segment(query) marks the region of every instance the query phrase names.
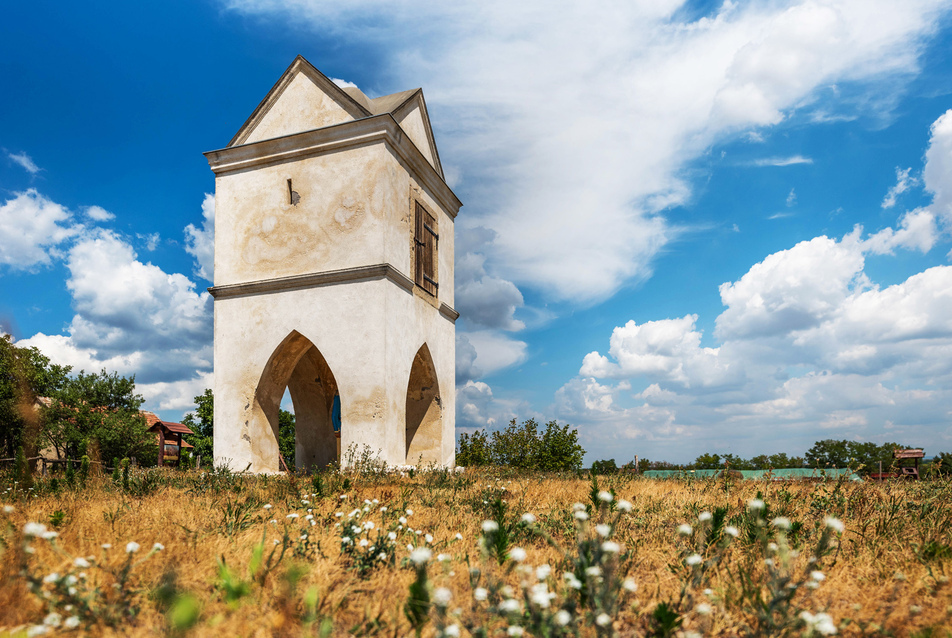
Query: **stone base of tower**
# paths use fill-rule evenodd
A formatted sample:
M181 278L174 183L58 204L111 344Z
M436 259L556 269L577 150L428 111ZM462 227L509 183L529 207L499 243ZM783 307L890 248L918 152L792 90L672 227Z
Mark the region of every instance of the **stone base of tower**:
M291 394L296 420L296 463L298 470L316 470L338 460L338 448L347 461L347 449L370 452L389 464L429 464L453 466L455 450L455 313L445 307L439 309L405 278L385 265L365 270L342 285L331 276L321 285L319 277L228 287L217 288L215 307L215 417L214 460L237 471L274 472L282 470L277 441L278 413L286 388ZM340 423L339 449L332 421L335 396L339 397Z

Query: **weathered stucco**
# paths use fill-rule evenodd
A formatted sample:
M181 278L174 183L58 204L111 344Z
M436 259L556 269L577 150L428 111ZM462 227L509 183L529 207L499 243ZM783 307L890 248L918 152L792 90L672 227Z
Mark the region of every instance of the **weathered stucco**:
M453 308L453 223L460 204L443 181L427 145L431 140L422 114L402 118L412 132L406 131L388 114L353 119L345 95L299 57L228 148L206 154L216 175L215 300L215 458L237 470L280 471L277 438L278 409L286 387L290 391L296 417L296 458L299 469L321 468L338 456L331 415L335 394L341 405L340 449L368 446L390 464L425 462L452 465L455 447L455 312ZM413 210L418 201L438 219L438 295L430 295L414 285Z

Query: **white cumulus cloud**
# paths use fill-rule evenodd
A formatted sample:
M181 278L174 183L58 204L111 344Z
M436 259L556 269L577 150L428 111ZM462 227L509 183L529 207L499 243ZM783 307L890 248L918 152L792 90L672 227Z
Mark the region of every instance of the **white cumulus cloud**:
M831 85L846 85L875 99L863 102L866 109L882 95L882 80L892 81L890 94L902 93L902 81L915 73L924 38L934 31L946 5L937 1L842 0L724 3L701 18L684 21L681 1L616 3L593 8L585 4L554 7L546 3L464 2L441 6L419 1L333 3L320 0L231 0L223 4L243 14L276 16L388 52L380 83L393 90L424 86L445 157L466 158L464 185L475 198L466 213L497 233L485 254L493 264L489 271L579 305L608 298L624 284L650 276L654 255L679 232L664 218L664 209L690 200L692 190L683 179L684 168L719 140L754 131L759 135L797 111L815 111L825 118L849 116L836 112ZM769 166L809 162L808 157L768 158Z
M82 226L73 222L73 214L65 207L50 200L33 189L15 194L13 198L6 201L0 206L0 227L3 231L0 235L0 265L6 265L14 269L30 270L51 264L51 256L59 255L58 246L82 232Z
M186 240L185 247L186 251L193 256L196 262L196 275L212 282L214 281L214 241L215 219L215 194L205 194L202 206L203 219L201 229L191 224L187 225L185 229Z

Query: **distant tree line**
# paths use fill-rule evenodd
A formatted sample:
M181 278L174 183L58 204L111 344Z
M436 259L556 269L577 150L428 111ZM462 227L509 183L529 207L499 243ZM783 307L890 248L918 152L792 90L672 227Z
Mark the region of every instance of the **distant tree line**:
M869 442L827 439L816 442L803 456L789 456L785 453L753 456L750 460L731 454L702 453L692 463L678 464L639 458L638 470L683 470L706 469L760 470L796 468L851 468L864 474L879 471L880 465L885 473L895 466L894 449L908 449L916 447L897 443L886 443L879 445ZM621 469L634 469L633 460L618 469L614 459L595 461L592 465L592 473L610 474ZM934 454L933 463L940 463L939 467L945 472L952 471L952 452Z

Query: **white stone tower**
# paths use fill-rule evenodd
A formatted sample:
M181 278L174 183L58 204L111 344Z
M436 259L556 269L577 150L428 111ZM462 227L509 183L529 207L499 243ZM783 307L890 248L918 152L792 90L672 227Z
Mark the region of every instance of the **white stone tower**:
M368 447L389 463L453 465L455 448L454 218L462 204L446 184L420 88L370 100L356 88L340 88L299 55L224 149L205 154L216 177L214 305L215 459L233 469L272 472L281 470L277 439L279 406L286 388L290 391L296 418L296 466L301 469L322 468L351 446ZM340 441L333 430L335 397L339 397Z

